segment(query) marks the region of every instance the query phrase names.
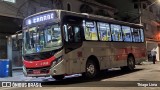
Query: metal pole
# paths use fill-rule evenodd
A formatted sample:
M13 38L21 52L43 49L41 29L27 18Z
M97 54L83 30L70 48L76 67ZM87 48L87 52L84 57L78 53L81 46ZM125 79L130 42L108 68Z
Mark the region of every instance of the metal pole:
M12 37L10 36L8 36L7 41L7 50L8 56L7 54L9 61L9 74L8 72L9 76L13 77L12 76Z
M142 1L138 0L138 11L140 16L139 17L139 23L142 24L142 15L141 6L141 2Z
M142 1L138 0L138 11L140 16L139 17L139 23L142 24L142 18L143 10L141 8L141 2ZM151 4L151 5L147 6L145 10L146 10L152 6L153 5L156 4L157 0L156 1Z

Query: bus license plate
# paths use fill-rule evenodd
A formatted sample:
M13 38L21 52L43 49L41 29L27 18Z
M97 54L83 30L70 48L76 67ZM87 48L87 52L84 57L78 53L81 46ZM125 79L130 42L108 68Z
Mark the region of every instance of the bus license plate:
M40 74L40 70L33 70L33 74Z

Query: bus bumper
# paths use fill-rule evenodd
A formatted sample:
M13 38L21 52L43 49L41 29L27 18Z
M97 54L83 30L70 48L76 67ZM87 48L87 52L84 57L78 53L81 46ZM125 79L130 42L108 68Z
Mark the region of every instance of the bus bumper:
M32 69L25 69L27 68L23 66L23 74L27 77L45 77L50 76L50 73L46 72L47 73L41 73L41 71L46 69L46 68ZM38 73L34 73L34 71L36 72Z
M23 66L23 72L26 77L46 77L51 76L62 75L66 74L65 69L65 67L64 60L63 60L57 64L53 66L53 65L47 68L43 68L42 66L42 68L34 69L27 69L27 68Z

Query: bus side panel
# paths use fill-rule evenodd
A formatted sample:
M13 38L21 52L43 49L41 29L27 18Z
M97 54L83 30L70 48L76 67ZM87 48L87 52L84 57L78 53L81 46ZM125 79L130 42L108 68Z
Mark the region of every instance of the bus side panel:
M108 42L95 42L91 41L93 42L87 41L86 40L83 44L83 56L85 59L83 64L82 67L81 66L83 73L85 70L86 62L88 58L92 55L96 57L98 59L100 68L101 70L104 69L110 68L111 66L110 67L111 63L110 62L111 58L110 43Z
M112 62L111 63L112 67L117 67L126 66L127 64L127 59L128 53L125 52L126 47L127 48L130 48L132 46L128 45L126 44L128 43L120 42L111 42L111 47L110 47L112 51L113 52L111 56L112 56L112 61L111 59Z
M137 64L141 63L141 62L146 60L146 52L145 43L138 43L140 44L134 43L132 50L132 51L134 55L136 65Z
M117 46L117 42L113 42L111 45L111 49L113 53L112 54L113 58L112 56L113 59L111 63L112 67L116 67L127 66L127 59L130 53L131 54L133 55L135 59L135 63L137 64L143 61L144 61L146 56L145 55L145 48L141 48L146 46L145 45L144 43L130 43L118 42L118 44Z
M82 47L79 48L70 52L65 55L66 63L66 68L67 74L72 74L85 72L86 63L88 58L93 55L94 56L98 59L100 67L101 70L111 68L118 67L127 66L127 59L129 54L133 54L133 55L135 58L136 64L142 60L145 60L145 49L140 47L143 45L146 45L142 43L143 44L130 43L118 42L118 44L117 46L117 42L96 42L84 41Z
M76 49L66 54L65 53L66 65L67 74L71 74L80 73L81 71L81 67L83 63L84 59L82 57L82 47L77 49Z

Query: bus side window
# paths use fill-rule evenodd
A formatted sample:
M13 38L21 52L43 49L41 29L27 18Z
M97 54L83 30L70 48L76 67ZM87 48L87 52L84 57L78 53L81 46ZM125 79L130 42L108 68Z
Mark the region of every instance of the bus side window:
M85 30L84 28L85 31L84 33L85 35L85 39L88 40L98 40L97 30L96 27L96 23L94 22L87 22L83 21L84 26Z
M111 41L111 37L109 24L107 23L103 23L99 22L97 23L98 25L98 34L100 38L101 41Z
M66 42L70 41L68 40L68 36L67 25L65 25L63 26L64 30L64 38Z
M75 26L74 29L74 38L75 42L81 42L81 37L80 28Z
M80 27L79 26L69 25L64 25L64 38L66 42L72 42L70 43L77 42L81 42L81 38Z
M140 37L140 33L139 29L132 29L133 42L141 42Z
M144 42L144 33L143 29L140 29L141 38L141 42Z
M123 38L124 41L127 42L132 42L131 32L130 27L126 26L122 26Z
M111 24L112 40L115 41L122 41L122 37L121 26L119 25Z
M68 27L68 38L69 42L74 42L74 35L72 26L68 26L67 29Z

